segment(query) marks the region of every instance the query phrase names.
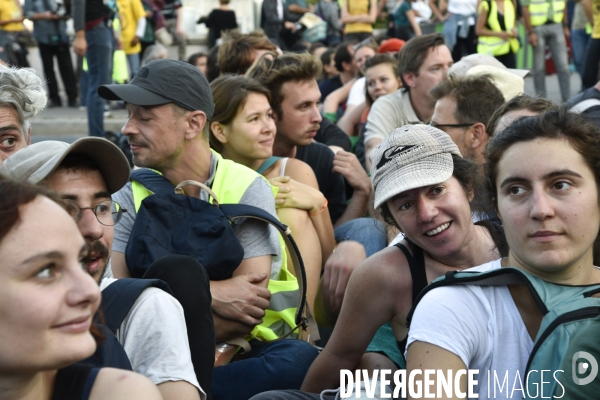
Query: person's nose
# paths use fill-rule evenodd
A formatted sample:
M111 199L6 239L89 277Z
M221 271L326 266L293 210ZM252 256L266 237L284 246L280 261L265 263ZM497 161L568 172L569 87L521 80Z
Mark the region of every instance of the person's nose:
M417 204L418 216L421 222L429 222L433 220L439 213L439 211L437 207L433 201L425 197L421 197L417 200Z
M77 222L80 232L84 238L88 242L92 242L99 239L103 236L104 226L98 220L95 214L92 209L85 209L81 211L82 215L81 219Z
M554 215L554 209L550 195L546 191L541 188L534 188L531 196L530 197L531 206L530 215L533 219L539 220L543 220L550 217Z

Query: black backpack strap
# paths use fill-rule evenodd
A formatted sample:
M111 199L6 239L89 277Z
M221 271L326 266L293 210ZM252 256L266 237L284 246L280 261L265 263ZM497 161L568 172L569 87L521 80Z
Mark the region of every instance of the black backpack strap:
M147 279L126 278L116 280L102 291L101 309L104 315L105 324L116 336L116 333L135 302L140 295L146 288L153 287L159 288L170 294L172 294L170 289L166 283L158 279Z
M272 225L281 233L292 260L295 274L298 280L300 293L295 320L296 324L304 327L308 324L311 334L311 340L319 340L318 328L315 320L306 304L306 281L307 281L305 269L299 250L291 234L289 227L282 223L275 217L266 211L257 207L241 204L220 204L219 207L224 214L231 220L242 218L251 218L266 222ZM305 320L303 317L305 308L307 316Z
M150 169L143 168L135 170L130 173L130 180L133 180L139 183L147 189L151 191L156 194L170 194L174 193L174 189L175 187L170 181L160 174Z

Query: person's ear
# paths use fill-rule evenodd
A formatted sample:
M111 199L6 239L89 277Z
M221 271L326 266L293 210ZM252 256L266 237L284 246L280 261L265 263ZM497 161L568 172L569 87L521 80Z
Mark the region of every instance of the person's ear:
M416 76L413 72L402 73L402 78L409 88L415 87L416 85Z
M467 189L467 195L469 203L470 203L474 200L475 194L475 192L472 186L469 186Z
M207 122L207 118L205 113L201 111L192 111L194 112L189 112L186 119L188 124L188 128L185 135L186 139L192 139L199 135L202 135L203 130Z
M224 126L218 122L215 121L211 123L210 128L214 137L221 143L223 144L227 142L227 138L225 132Z
M473 125L470 129L469 133L470 137L469 139L470 143L469 145L472 149L476 149L481 148L487 144L489 138L486 131L484 123L478 122Z

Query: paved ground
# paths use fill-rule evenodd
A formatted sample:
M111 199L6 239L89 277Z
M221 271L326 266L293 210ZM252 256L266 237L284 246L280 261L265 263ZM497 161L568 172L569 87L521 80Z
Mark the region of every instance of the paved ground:
M62 140L71 142L80 137L87 135L87 118L86 111L68 107L47 109L32 122L32 139L34 142L44 140ZM126 121L127 113L125 110L110 110L110 116L105 117L105 130L119 131ZM560 94L557 75L547 76L547 83L548 97L555 102L560 102ZM574 95L579 91L581 85L580 76L575 73L571 75L571 94ZM533 83L532 78L528 77L525 80L525 92L528 94L534 94Z

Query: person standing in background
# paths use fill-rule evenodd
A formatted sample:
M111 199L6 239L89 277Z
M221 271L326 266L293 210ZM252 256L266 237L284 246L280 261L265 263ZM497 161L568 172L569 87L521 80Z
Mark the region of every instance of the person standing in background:
M545 63L545 47L547 43L558 75L562 100L566 101L570 96L570 72L568 62L567 46L565 36L568 31L568 26L566 25L565 0L550 0L542 1L522 0L523 22L526 29L529 42L533 48L533 68L531 72L533 77L536 94L547 98Z
M340 22L344 23L344 41L362 41L367 39L372 36L373 30L373 24L375 23L378 13L378 5L376 0L343 0L342 3Z
M183 12L181 0L165 0L162 10L163 17L165 18L165 24L168 31L171 35L178 48L178 60L185 60L186 56L186 34L182 27ZM162 43L169 46L171 43Z
M77 84L69 47L69 39L66 32L66 20L70 17L64 3L60 0L56 1L48 0L25 0L23 11L25 16L33 22L34 26L33 34L37 42L47 83L49 100L48 107L60 107L62 103L59 93L56 75L54 69L54 58L56 58L62 80L68 99L68 107L77 107Z
M119 16L121 24L121 38L123 45L130 71L130 79L140 70L140 57L141 47L140 40L144 35L146 27L146 13L142 4L141 0L117 0L117 6L119 10Z
M588 20L586 14L583 4L585 2L589 3L589 0L576 0L573 9L573 16L571 26L571 34L570 38L572 46L572 55L577 71L582 78L583 75L584 63L586 55L586 51L591 37L591 24Z
M76 33L73 43L73 50L77 55L86 57L88 66L87 93L81 93L86 99L89 136L105 137L105 133L103 124L104 116L104 100L98 95L97 90L100 85L112 83L112 61L115 40L113 34L112 23L114 12L100 0L72 0L72 5L74 28Z
M5 32L0 32L4 38L4 50L7 54L7 61L12 64L19 67L30 67L26 57L28 52L26 47L18 42L18 35L25 30L23 23L24 18L22 9L19 0L0 0L0 30Z
M516 25L516 2L512 0L483 0L479 6L479 11L476 28L476 33L479 37L478 41L477 52L483 54L487 54L493 56L504 65L508 68L516 68L516 54L520 47Z
M209 15L201 17L196 23L200 24L204 23L209 30L209 49L216 45L221 37L222 31L239 28L236 19L235 11L229 9L230 0L219 0L220 7L216 9L213 9Z
M598 76L600 59L600 0L582 0L582 3L589 18L593 19L593 29L590 42L588 46L583 72L582 81L582 85L584 89L594 86L598 80Z

